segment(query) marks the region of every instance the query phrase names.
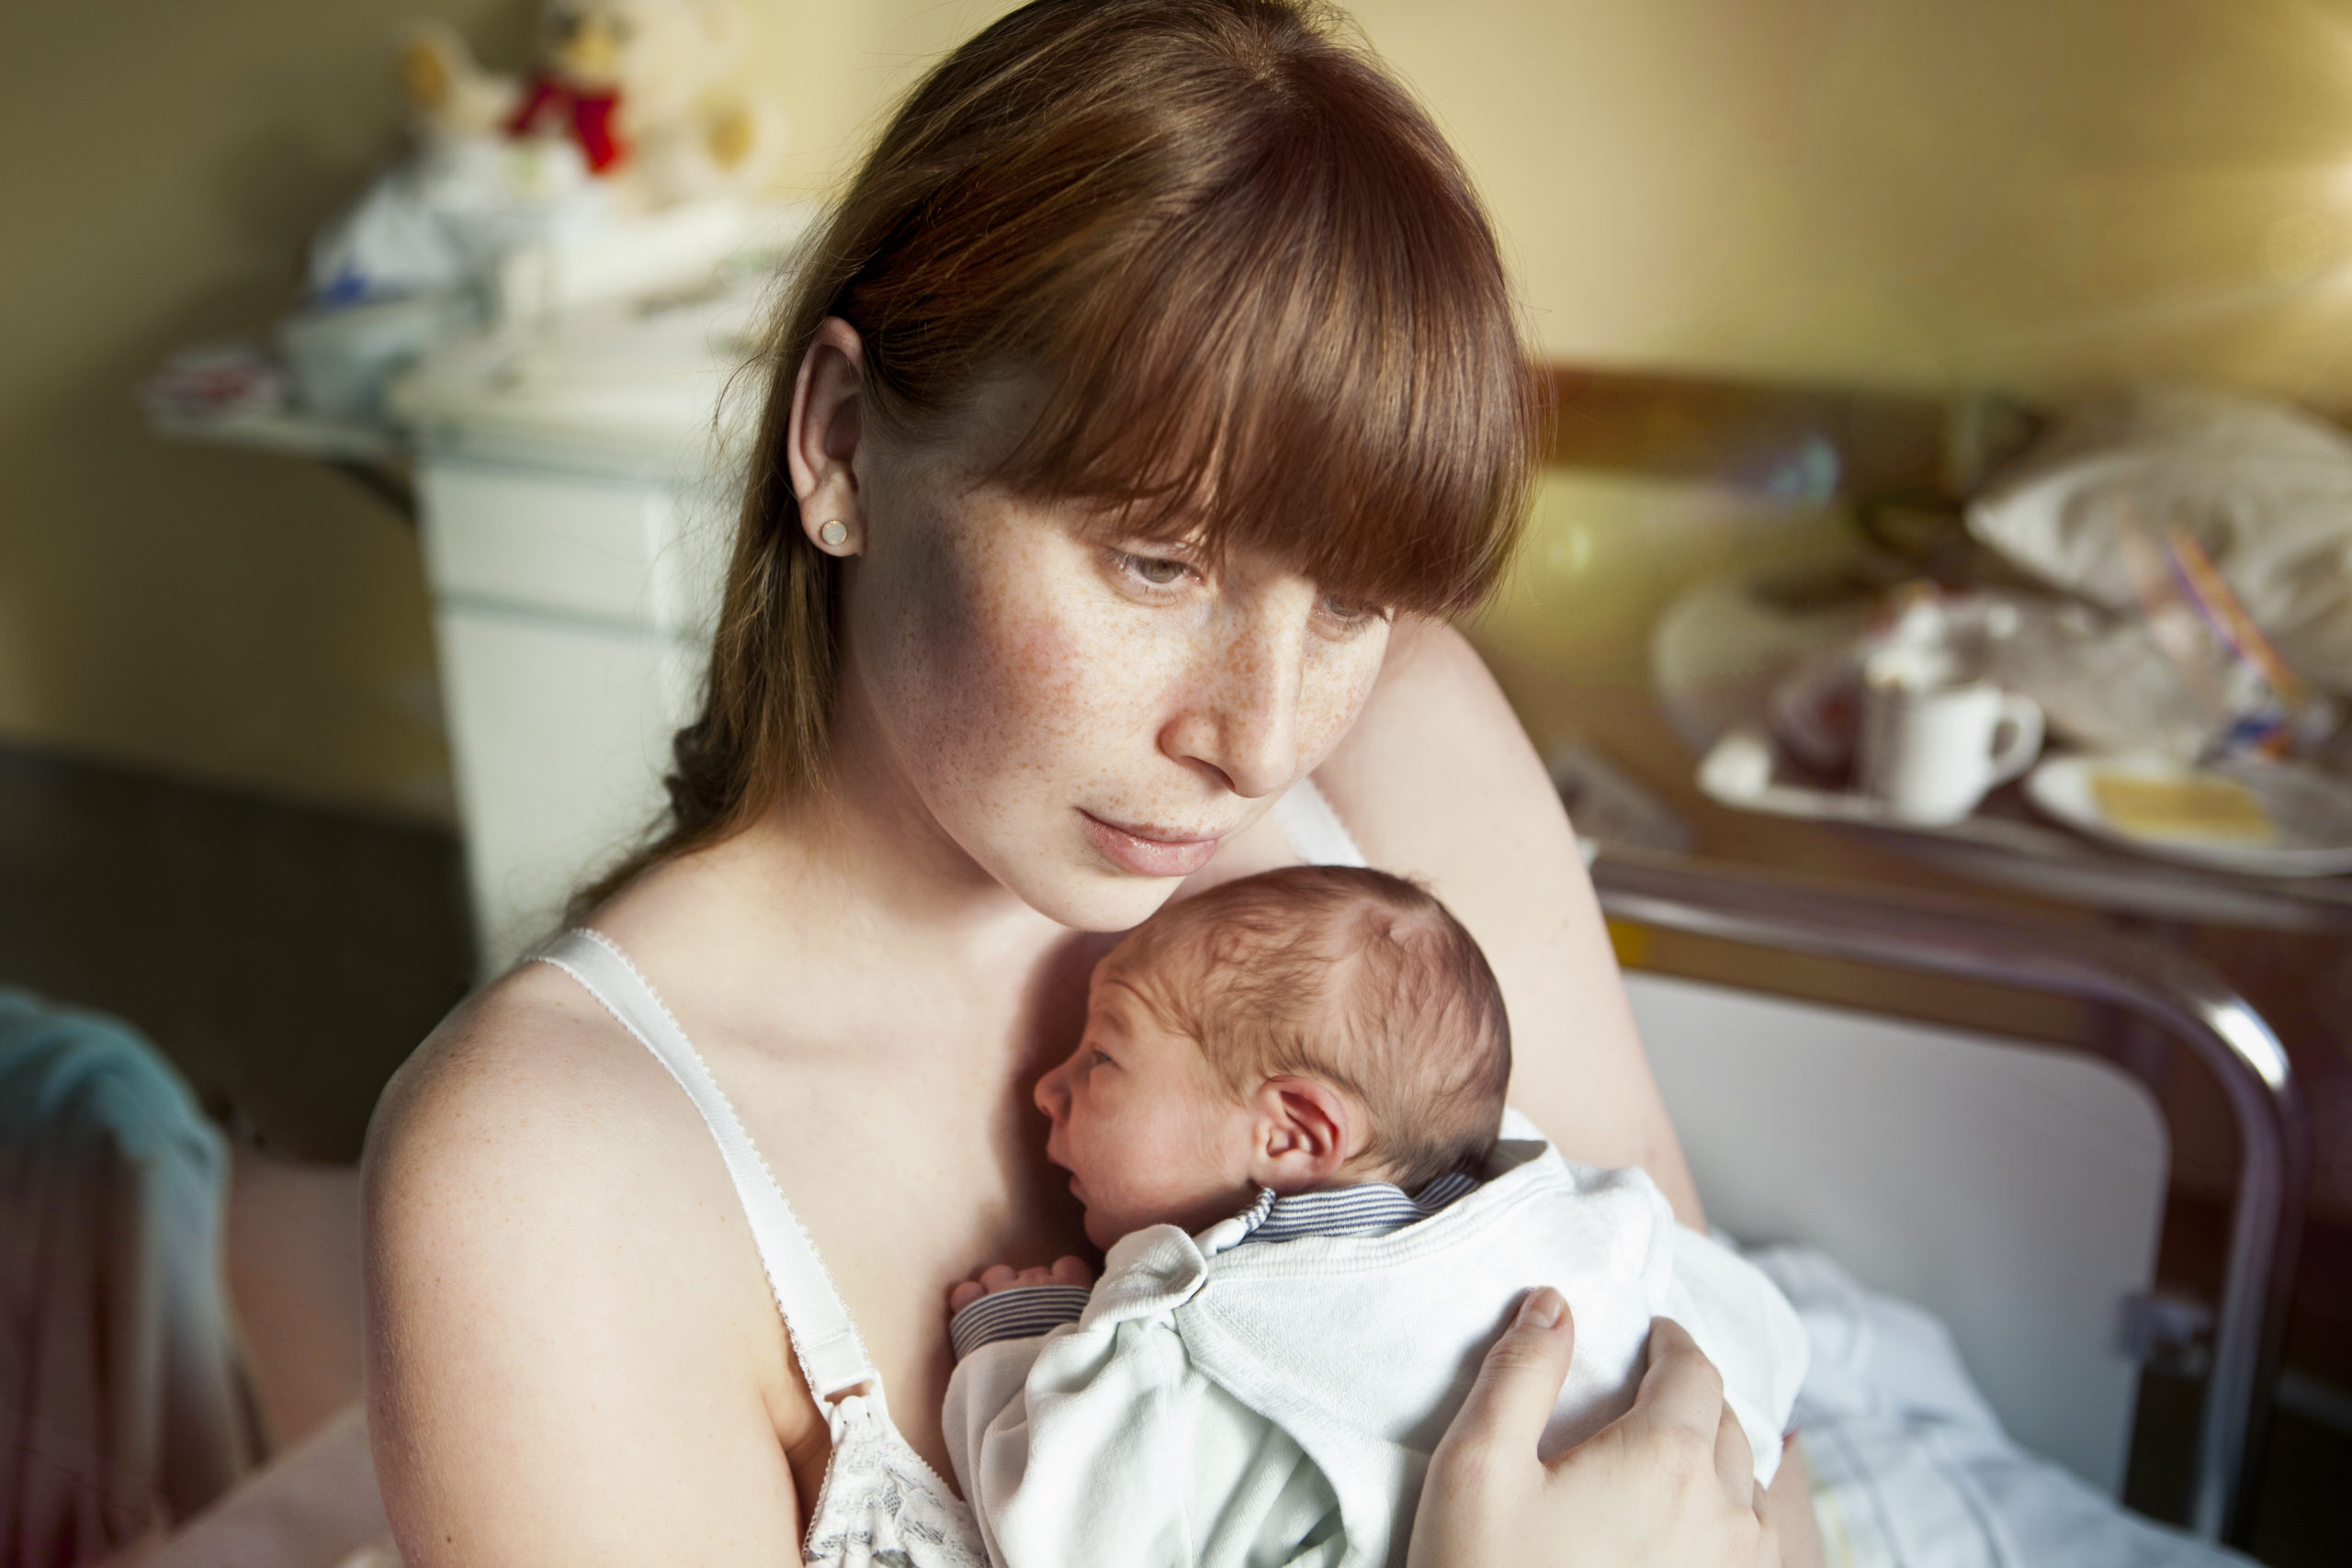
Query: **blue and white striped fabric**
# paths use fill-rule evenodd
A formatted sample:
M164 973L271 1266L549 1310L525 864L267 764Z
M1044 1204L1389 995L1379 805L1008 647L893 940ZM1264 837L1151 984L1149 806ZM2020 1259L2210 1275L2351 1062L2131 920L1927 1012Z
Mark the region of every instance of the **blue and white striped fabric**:
M1049 1285L1012 1287L983 1296L956 1312L951 1320L950 1334L954 1354L958 1360L981 1345L1001 1340L1041 1337L1061 1324L1076 1322L1083 1314L1091 1292L1086 1286Z
M1262 1190L1256 1203L1242 1217L1250 1228L1244 1243L1289 1241L1309 1236L1381 1236L1433 1215L1476 1187L1478 1179L1467 1173L1454 1172L1437 1178L1414 1195L1388 1183L1365 1183L1279 1197L1270 1189Z
M1250 1229L1238 1245L1289 1241L1314 1236L1379 1237L1430 1217L1476 1188L1478 1178L1456 1171L1439 1177L1413 1195L1390 1183L1366 1183L1282 1197L1266 1188L1241 1217ZM1018 1286L986 1295L960 1309L950 1321L950 1337L955 1356L959 1360L982 1345L1002 1340L1040 1337L1082 1316L1091 1292L1085 1288L1063 1285Z

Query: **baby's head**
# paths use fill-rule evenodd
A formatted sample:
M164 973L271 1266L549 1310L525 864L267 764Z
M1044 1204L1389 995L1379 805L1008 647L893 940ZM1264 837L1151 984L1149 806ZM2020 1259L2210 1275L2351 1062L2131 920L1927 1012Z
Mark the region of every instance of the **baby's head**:
M1090 1237L1101 1247L1146 1225L1168 1222L1195 1231L1244 1207L1261 1186L1283 1194L1379 1179L1413 1190L1447 1171L1478 1168L1498 1134L1510 1066L1508 1021L1498 985L1475 941L1437 898L1410 882L1375 871L1339 867L1295 867L1238 880L1168 908L1127 936L1095 969L1085 1033L1073 1055L1039 1082L1035 1098L1053 1122L1048 1156L1072 1172Z

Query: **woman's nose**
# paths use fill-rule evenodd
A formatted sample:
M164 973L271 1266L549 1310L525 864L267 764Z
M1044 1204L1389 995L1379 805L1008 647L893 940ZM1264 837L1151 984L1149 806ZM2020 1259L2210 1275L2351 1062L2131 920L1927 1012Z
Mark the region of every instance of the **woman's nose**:
M1202 650L1192 696L1162 734L1162 748L1177 758L1214 771L1233 794L1255 799L1285 789L1297 776L1298 728L1306 608L1311 608L1311 595L1295 615L1287 604L1262 606Z

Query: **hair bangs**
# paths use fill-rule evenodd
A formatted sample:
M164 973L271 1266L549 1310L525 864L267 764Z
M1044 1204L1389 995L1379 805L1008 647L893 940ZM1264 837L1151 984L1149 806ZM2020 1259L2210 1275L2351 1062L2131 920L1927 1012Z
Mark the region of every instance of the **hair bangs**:
M1237 547L1274 556L1346 600L1440 615L1475 606L1506 565L1523 507L1533 434L1533 389L1494 239L1463 175L1435 134L1399 137L1399 126L1424 125L1386 79L1351 54L1327 50L1243 101L1249 134L1235 136L1226 105L1219 157L1204 160L1179 123L1145 138L1138 164L1111 177L1180 189L1033 294L1020 355L1052 378L1036 421L995 474L1016 492L1103 503L1136 537L1188 540L1213 558Z

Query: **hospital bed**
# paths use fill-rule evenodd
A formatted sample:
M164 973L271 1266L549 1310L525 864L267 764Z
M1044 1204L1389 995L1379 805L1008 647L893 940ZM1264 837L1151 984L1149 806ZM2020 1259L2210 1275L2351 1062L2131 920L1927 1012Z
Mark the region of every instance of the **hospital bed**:
M1805 1002L1632 964L1627 989L1712 1220L1745 1244L1806 1244L1757 1253L1795 1299L1816 1339L1801 1413L1831 1563L2191 1566L2225 1560L2188 1536L2165 1536L2115 1508L2132 1438L2141 1359L2154 1350L2202 1360L2202 1397L2189 1460L2189 1526L2208 1542L2242 1537L2248 1454L2255 1450L2308 1156L2285 1054L2262 1019L2190 957L2102 932L2002 924L1952 906L1866 898L1611 847L1594 852L1592 874L1612 924L2096 1004L2142 1020L2209 1066L2226 1094L2241 1147L2225 1263L2209 1315L2151 1292L2171 1156L2152 1083L2162 1064L2123 1043L2069 1049ZM258 1473L140 1568L307 1568L389 1563L365 1441L356 1411ZM1834 1518L1841 1496L1851 1514L1866 1505L1894 1517Z
M2188 1525L2209 1541L2244 1539L2249 1457L2257 1453L2310 1158L2286 1052L2260 1017L2192 956L2109 931L1998 921L1962 906L1860 897L1613 847L1596 852L1591 873L1611 923L2084 1002L2138 1020L2205 1065L2224 1093L2239 1147L2226 1249L2209 1310L2154 1291L2156 1243L2168 1181L2168 1139L2154 1092L2167 1064L2126 1030L2075 1051L1767 996L1667 974L1628 971L1633 1007L1712 1221L1742 1241L1812 1243L1865 1284L1927 1307L1944 1322L1968 1373L2009 1435L2109 1497L2120 1494L2143 1358L2202 1367L2199 1416L2188 1463Z

